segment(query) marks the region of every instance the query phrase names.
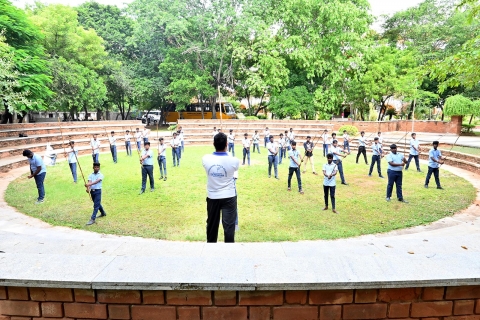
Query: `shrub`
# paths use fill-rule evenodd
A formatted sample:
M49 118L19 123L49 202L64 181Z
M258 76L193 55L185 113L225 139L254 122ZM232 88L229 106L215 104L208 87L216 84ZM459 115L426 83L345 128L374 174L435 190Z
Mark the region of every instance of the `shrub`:
M175 131L177 127L177 124L173 124L169 126L168 129L170 131Z
M359 132L357 128L355 126L351 125L344 125L340 127L338 131L338 136L342 136L343 135L343 131L346 130L347 133L351 136L357 136Z
M256 116L246 116L245 119L248 120L258 120L260 119Z
M259 115L261 114L257 115L257 118L260 119L264 120L267 119L266 115Z

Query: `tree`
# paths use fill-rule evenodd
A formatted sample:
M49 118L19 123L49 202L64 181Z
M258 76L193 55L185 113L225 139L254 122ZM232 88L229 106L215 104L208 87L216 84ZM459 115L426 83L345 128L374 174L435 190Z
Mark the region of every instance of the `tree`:
M17 102L10 104L8 100L3 100L5 112L2 118L2 123L13 122L12 111L19 112L22 119L30 110L43 110L46 106L46 101L52 94L48 87L51 80L49 76L50 72L44 53L44 49L41 44L42 36L39 29L34 26L28 19L23 11L14 7L8 0L0 0L0 6L2 9L0 16L0 32L3 32L5 37L5 43L9 45L7 49L11 54L9 59L14 62L15 66L12 71L16 74L18 85L15 90L22 94L30 103L25 103Z
M313 102L314 98L311 92L309 92L305 86L298 86L300 87L289 88L284 90L279 94L273 97L269 105L270 111L280 118L290 117L296 119L296 118L311 119L315 117L316 112Z

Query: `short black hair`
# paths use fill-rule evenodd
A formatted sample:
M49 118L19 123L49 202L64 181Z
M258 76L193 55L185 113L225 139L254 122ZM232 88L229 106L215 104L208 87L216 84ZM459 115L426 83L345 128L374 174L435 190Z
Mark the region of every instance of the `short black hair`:
M361 130L361 134L364 134L366 132L362 131Z
M283 136L283 133L280 133L280 136Z
M147 141L143 144L146 145L150 145L150 143L151 142Z
M296 146L297 142L296 144L296 141L292 141L291 144L292 146Z
M70 141L69 144L74 144L75 142L74 141Z
M161 141L165 139L162 137L158 139L160 140L158 141Z
M414 137L412 136L416 135L416 133L412 133L411 136Z
M336 134L336 133L333 132L332 135L332 137L337 135Z
M111 134L114 134L114 131L111 131Z
M346 132L346 130L343 130L343 132Z
M94 162L93 164L94 168L95 166L100 167L100 163L98 162Z
M431 144L435 145L439 145L439 141L433 141L433 143Z
M128 133L131 131L127 130L125 131Z
M33 152L27 149L25 149L22 154L22 155L27 157L33 154Z
M379 140L379 137L375 137L374 140L375 141Z
M338 143L338 140L335 139L331 142L334 143Z
M227 141L227 137L224 133L220 132L216 134L214 138L214 146L217 152L218 151L222 151L225 149Z
M333 154L332 153L328 153L327 155L327 159L333 159Z
M309 139L312 137L310 136L305 137L308 139Z

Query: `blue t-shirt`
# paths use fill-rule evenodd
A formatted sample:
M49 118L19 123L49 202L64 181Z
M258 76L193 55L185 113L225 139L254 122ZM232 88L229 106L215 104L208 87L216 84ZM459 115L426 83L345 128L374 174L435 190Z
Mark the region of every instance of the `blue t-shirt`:
M431 149L429 152L429 159L428 166L432 168L438 168L440 164L436 162L435 163L432 159L439 161L441 156L441 152L439 149L435 150L436 149Z
M97 174L93 173L90 174L88 178L89 181L92 182L97 181L95 180L101 179L99 182L95 184L90 187L92 189L102 189L102 183L104 178L103 174L100 173L100 170Z
M381 153L381 147L382 147L380 143L375 143L373 144L372 145L372 149L373 155L377 156L381 155L382 151Z
M300 158L298 150L295 149L294 151L293 149L288 152L289 156L289 158L290 162L289 167L296 168L298 168L297 162L296 164L295 161L292 160L292 156L299 164L300 162Z
M30 168L33 174L34 173L35 173L38 167L41 167L41 171L37 174L41 174L45 172L46 172L46 166L43 161L41 157L42 156L36 155L38 154L33 154L33 157L28 159L30 164Z
M399 153L394 154L394 153L391 152L391 153L387 155L388 169L388 170L397 171L401 171L403 170L403 166L394 166L390 165L390 162L392 162L396 164L400 164L402 163L404 158L403 154Z
M146 155L148 155L148 157L143 160L143 165L153 165L153 153L151 149L147 150L144 149L141 154L142 158Z

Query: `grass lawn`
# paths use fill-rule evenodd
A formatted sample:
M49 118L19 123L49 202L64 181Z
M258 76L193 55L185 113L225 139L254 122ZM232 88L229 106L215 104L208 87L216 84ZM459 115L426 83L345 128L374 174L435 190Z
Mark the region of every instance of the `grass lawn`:
M475 196L475 190L468 182L446 171L441 169L441 183L446 190L437 190L432 176L429 190L423 187L425 174L411 170L403 173L404 196L411 204L404 204L394 200L388 204L385 200L386 179L381 179L375 174L372 178L367 176L368 168L363 161L355 165L355 154L348 156L344 162L344 171L349 186L340 185L338 177L336 196L338 214L333 214L331 210L323 212L323 177L312 175L310 166L302 178L305 194L298 194L295 175L292 180L292 192L287 192L288 163L279 164L280 181L267 176L267 152L262 148L262 154L252 154L252 166L241 166L237 183L238 191L238 206L240 230L236 235L236 242L287 241L342 238L382 232L425 224L449 216L471 204ZM10 184L6 192L6 201L20 211L55 225L112 234L147 237L171 240L206 241L205 231L206 211L206 177L201 162L202 155L213 151L211 147L187 147L180 167L173 167L170 152L167 157L168 181L159 181L158 166L155 162L155 191L138 195L141 185L141 170L135 150L132 157L127 157L124 152L120 153L118 164L114 164L109 154L100 154L101 171L104 175L102 202L108 216L98 220L93 226L85 227L92 211L92 204L81 182L80 171L78 184L73 184L68 165L64 161L53 167L49 167L45 183L46 189L46 201L39 205L34 205L37 195L34 181L26 179L26 174ZM92 172L90 155L79 159L86 177ZM325 161L318 149L316 157L316 170L320 172ZM386 177L386 164L385 159L382 163L382 171ZM236 151L239 156L242 149L237 144ZM223 231L221 227L219 239L223 239Z
M452 150L453 151L455 151L467 154L476 155L480 155L480 148L476 148L460 146L454 146Z

